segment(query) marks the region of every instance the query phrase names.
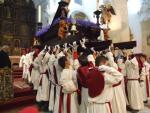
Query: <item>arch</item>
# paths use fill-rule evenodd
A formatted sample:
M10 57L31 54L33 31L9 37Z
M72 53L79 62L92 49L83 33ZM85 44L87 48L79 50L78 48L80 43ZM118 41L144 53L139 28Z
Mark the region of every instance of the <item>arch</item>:
M73 18L78 19L85 20L89 20L89 18L84 12L80 11L76 11L72 12L70 16Z

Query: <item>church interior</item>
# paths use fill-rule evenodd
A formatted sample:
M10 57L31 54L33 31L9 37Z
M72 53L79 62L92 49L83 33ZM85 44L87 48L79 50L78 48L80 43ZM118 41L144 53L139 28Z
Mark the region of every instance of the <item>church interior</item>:
M0 113L150 113L150 29L150 0L0 0Z

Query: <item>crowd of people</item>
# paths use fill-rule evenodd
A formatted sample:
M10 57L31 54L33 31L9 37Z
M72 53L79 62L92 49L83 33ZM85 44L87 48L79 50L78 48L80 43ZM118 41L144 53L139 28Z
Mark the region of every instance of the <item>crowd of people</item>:
M127 52L127 50L121 50L117 48L113 49L109 49L101 51L96 51L92 48L86 48L84 41L77 45L76 41L72 44L64 44L61 48L58 44L54 47L46 46L43 50L38 46L31 50L23 51L19 66L23 68L23 79L27 80L28 83L33 84L33 89L37 91L36 100L42 110L46 110L51 111L54 113L127 113L127 110L131 110L136 112L144 109L144 103L147 103L148 99L150 95L149 80L150 65L147 61L146 55L142 54L135 54ZM82 48L79 53L78 49L79 45Z

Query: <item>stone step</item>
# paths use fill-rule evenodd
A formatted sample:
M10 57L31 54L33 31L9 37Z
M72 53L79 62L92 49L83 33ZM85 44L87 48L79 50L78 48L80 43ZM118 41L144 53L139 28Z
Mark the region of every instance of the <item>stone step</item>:
M29 96L24 96L18 97L5 101L1 101L0 104L0 113L2 113L2 111L7 110L18 107L24 105L34 104L35 102L35 95L31 95Z
M18 88L14 88L14 97L28 96L32 95L36 95L36 92L33 91L31 87L29 88L20 89Z
M12 72L12 75L22 75L24 73L20 72Z
M13 78L22 78L22 75L13 75Z

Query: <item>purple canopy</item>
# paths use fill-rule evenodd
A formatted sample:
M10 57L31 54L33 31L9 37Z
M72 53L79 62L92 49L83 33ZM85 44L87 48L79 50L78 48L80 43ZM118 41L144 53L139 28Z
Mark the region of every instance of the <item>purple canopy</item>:
M79 19L76 19L76 24L82 26L86 27L84 28L88 27L95 28L99 28L99 26L96 26L98 25L92 22ZM50 29L50 27L55 25L59 23L60 19L60 18L56 19L52 24L53 25L49 25L44 27L40 30L36 32L36 36L39 37L45 33ZM66 20L67 22L72 23L72 18L67 18Z

